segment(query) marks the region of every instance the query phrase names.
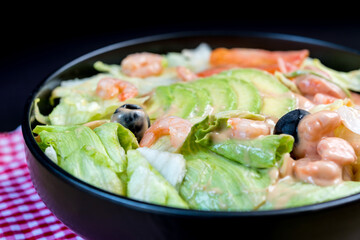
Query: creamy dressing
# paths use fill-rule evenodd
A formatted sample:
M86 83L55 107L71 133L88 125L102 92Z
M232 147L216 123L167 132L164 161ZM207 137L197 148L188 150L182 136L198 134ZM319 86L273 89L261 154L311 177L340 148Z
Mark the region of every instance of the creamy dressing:
M215 131L210 134L211 138L212 141L216 144L222 143L230 139L231 139L232 135L232 129L228 128L230 129L226 129L219 131Z
M335 163L331 161L321 160L317 160L309 158L303 158L296 161L294 166L294 170L293 172L295 177L300 180L305 182L314 184L322 186L327 186L337 184L342 181L342 168Z
M291 176L287 176L279 180L278 183L274 185L272 185L268 188L267 201L271 202L275 205L272 206L276 209L284 208L291 198L292 198L297 195L296 190L295 192L293 188L288 188L281 185L281 182L287 182L290 187L296 180Z
M303 96L299 94L294 94L296 98L296 104L297 108L306 110L308 111L315 106L310 100Z
M280 178L283 178L289 176L293 176L293 169L295 162L292 158L291 158L289 153L286 153L283 158L283 162L279 170L279 174Z
M275 184L278 180L280 175L280 172L278 168L277 167L273 167L269 169L268 173L271 180L271 184Z
M247 140L254 139L266 135L270 135L274 126L274 121L270 119L266 121L253 120L240 118L229 118L228 123L232 128L221 129L220 131L215 131L211 133L211 137L212 141L216 144L221 143L230 139Z

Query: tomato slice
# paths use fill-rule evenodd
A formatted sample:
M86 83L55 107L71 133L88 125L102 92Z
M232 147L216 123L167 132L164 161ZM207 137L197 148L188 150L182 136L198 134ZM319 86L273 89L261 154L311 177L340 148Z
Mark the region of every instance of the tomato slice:
M274 74L275 71L288 72L293 71L300 67L304 60L309 56L309 50L289 51L270 51L258 49L236 48L230 49L222 48L218 48L213 50L210 57L210 64L215 67L220 66L222 67L230 65L245 68L256 68L264 70Z
M220 72L235 68L238 66L234 65L226 65L224 66L219 66L207 69L203 71L196 74L199 77L206 77L216 74L220 73Z

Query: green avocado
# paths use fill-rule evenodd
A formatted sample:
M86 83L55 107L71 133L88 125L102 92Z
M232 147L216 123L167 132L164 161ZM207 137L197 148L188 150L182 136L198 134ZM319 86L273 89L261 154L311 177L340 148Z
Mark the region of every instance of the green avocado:
M184 82L183 84L179 83L178 84L174 84L169 86L172 97L172 100L171 105L167 113L173 116L179 116L177 117L187 118L193 115L192 113L196 110L197 101L203 101L198 99L197 98L196 89L194 89L186 84Z
M225 78L209 77L189 83L179 83L168 86L164 86L158 87L153 95L145 105L145 107L149 115L151 120L155 120L163 115L176 116L187 119L194 118L229 110L241 110L256 113L260 113L261 103L261 97L257 89L253 84L243 80L234 78Z
M191 83L193 87L202 89L210 94L211 98L211 104L214 112L218 112L230 110L235 110L237 107L237 101L238 97L227 80L226 78L215 78L212 77L200 79Z
M296 98L288 88L280 82L273 76L265 71L255 69L247 68L242 69L235 69L223 72L216 76L231 78L242 79L253 84L257 88L260 93L262 97L262 103L261 112L262 114L279 118L296 107Z
M247 111L254 113L259 113L261 108L261 97L258 91L255 86L251 83L248 82L241 79L233 78L228 78L227 80L232 89L235 93L237 97L237 106L236 110L240 110Z
M233 69L207 78L203 78L189 83L178 83L171 85L158 87L153 95L145 105L151 120L154 120L163 115L167 115L178 116L187 119L198 117L202 117L210 113L214 114L219 112L231 110L237 110L248 111L254 113L260 113L269 116L279 118L296 107L296 99L290 90L271 75L263 71L254 69Z

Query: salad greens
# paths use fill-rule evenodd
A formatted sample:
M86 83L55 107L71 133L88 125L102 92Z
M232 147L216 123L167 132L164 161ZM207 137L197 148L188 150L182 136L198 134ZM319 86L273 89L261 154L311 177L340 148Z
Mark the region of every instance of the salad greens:
M284 178L283 180L278 182L274 187L268 194L266 203L261 206L259 210L265 210L285 208L296 207L318 203L333 200L353 194L360 192L360 186L359 182L350 181L346 181L336 185L325 186L321 186L300 182L295 182L288 178Z
M319 60L308 58L304 51L266 53L261 50L238 49L234 52L220 49L220 56L205 43L196 48L160 55L161 74L150 74L146 77L136 77L127 75L123 65L97 62L93 65L100 73L85 79L75 79L63 82L53 90L49 102L54 107L50 115L42 115L38 98L34 102L34 115L39 124L32 130L41 150L54 162L70 174L89 184L109 192L141 201L177 208L220 211L241 211L266 210L295 207L328 201L360 192L360 185L351 174L359 174L358 161L347 167L348 179L334 185L320 186L312 182L302 181L294 173L294 161L290 156L295 147L294 136L287 134L274 134L275 123L288 112L301 107L299 95L312 101L315 97L300 91L294 78L311 74L340 87L347 98L311 105L310 113L325 111L337 112L340 107L346 106L357 112L350 91L360 91L360 69L348 73L336 71L325 66ZM140 124L147 123L147 119L136 122L138 116L132 110L144 110L149 117L152 126L145 131L155 139L149 147L138 141L133 132L111 118L115 113L119 114L120 105L124 107L125 120ZM117 88L121 82L131 83L138 91L137 96L122 100L118 97L105 97L98 93L99 83L109 77L114 84L108 89ZM270 129L268 134L258 134L255 138L235 136L234 131L243 131L243 136L254 127L249 123L245 130L231 125L232 118L262 124ZM344 115L339 129L343 129L341 137L356 147L358 134L354 133L348 134L346 124L360 122L360 118L355 114L355 120ZM169 122L169 126L159 125L158 121L170 117L178 117L190 127L188 132L176 126L177 122ZM133 65L139 67L151 65L147 70L154 68L153 62L142 60ZM183 136L181 144L173 145L174 138ZM106 120L104 124L92 125L96 120ZM360 157L360 152L354 147L356 155ZM135 129L140 129L145 125L136 125ZM287 55L296 53L295 58Z
M207 118L193 127L196 129L194 133L195 137L194 142L197 143L213 152L226 158L240 163L246 166L257 168L267 168L274 167L282 158L284 154L291 152L294 140L292 136L288 135L269 135L249 140L227 139L223 139L219 142L213 140L212 135L218 131L223 131L230 128L226 116L243 116L243 118L250 117L256 118L256 115L244 112L235 112L237 111L210 117L213 119Z
M129 180L127 186L127 196L135 199L149 202L169 206L183 208L188 208L188 204L180 197L176 189L153 167L139 151L135 150L130 150L128 153L128 166L127 171Z
M208 117L205 120L194 125L192 129L180 151L185 156L187 167L187 172L183 183L180 189L180 194L189 204L191 208L206 210L253 210L260 206L265 201L267 189L272 182L267 170L246 167L234 161L228 159L211 151L197 142L197 136L202 130L204 126L208 127Z
M39 144L40 148L44 151L51 146L57 152L57 164L70 173L84 181L92 184L98 187L121 195L125 194L125 183L119 178L118 174L125 174L126 165L125 160L124 150L119 143L117 133L117 128L123 128L120 124L114 123L110 123L99 127L94 131L85 126L44 126L38 125L33 131L39 135L41 141Z

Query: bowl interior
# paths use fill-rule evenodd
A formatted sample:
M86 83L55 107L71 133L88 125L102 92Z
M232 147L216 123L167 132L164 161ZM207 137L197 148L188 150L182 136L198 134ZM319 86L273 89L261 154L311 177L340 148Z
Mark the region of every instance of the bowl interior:
M310 57L318 58L326 65L337 70L348 71L360 68L360 56L355 50L322 41L300 37L287 35L264 33L251 33L225 32L205 33L201 32L199 33L179 33L148 37L132 40L111 45L94 51L72 61L61 68L47 78L36 87L29 98L25 107L25 115L22 126L25 141L33 155L46 167L65 180L71 182L79 187L98 195L124 204L134 204L141 208L152 209L158 211L168 211L169 207L158 206L127 199L104 191L91 186L73 177L52 162L43 154L32 136L31 130L38 124L34 117L34 108L33 101L36 97L41 99L39 106L40 110L44 115L50 113L52 109L48 100L52 90L63 81L76 78L83 78L91 76L98 73L93 67L94 63L99 60L106 63L119 64L124 57L131 53L147 51L163 54L169 52L178 52L185 48L194 48L203 42L208 43L212 48L221 47L225 47L258 48L270 50L289 50L308 49L310 52ZM291 211L301 211L313 209L319 209L337 205L358 199L360 198L360 194L325 203L301 207ZM291 210L271 210L269 214L278 213L286 213ZM175 210L176 213L185 214L189 211L201 212L193 210ZM260 215L268 213L262 212L246 213L247 214ZM232 214L225 211L223 214ZM202 212L201 214L210 214Z

